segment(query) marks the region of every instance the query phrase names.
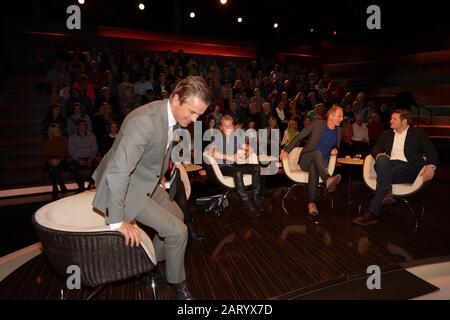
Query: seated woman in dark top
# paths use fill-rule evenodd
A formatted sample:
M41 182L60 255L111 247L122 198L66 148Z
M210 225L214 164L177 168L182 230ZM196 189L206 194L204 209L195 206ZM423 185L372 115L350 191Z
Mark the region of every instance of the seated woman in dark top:
M59 126L62 135L66 135L66 119L65 119L61 105L58 103L52 103L47 110L46 114L42 122L42 132L43 138L47 138L48 137L48 133L49 125L53 123L57 123Z
M109 122L114 121L118 121L118 119L116 115L113 111L112 107L108 102L104 102L101 106L99 111L98 112L94 117L93 121L94 133L97 138L99 143L101 138L107 134L107 133L106 129Z
M101 138L99 146L99 151L102 158L109 150L112 146L118 133L120 127L118 122L116 121L112 121L107 124L106 131L108 132Z

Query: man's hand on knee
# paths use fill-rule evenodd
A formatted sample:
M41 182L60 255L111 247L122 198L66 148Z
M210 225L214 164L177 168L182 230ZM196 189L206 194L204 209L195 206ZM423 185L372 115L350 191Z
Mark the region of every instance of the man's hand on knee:
M141 240L141 236L138 228L137 225L128 223L129 222L123 222L122 224L117 230L124 235L125 239L125 245L128 246L129 242L131 246L136 246L137 248L140 244Z

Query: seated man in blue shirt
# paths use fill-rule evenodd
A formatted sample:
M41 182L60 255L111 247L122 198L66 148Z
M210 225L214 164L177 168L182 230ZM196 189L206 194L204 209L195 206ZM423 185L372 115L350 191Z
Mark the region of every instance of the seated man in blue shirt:
M326 187L329 191L333 191L335 187L340 181L340 175L330 176L328 173L327 168L330 155L336 155L341 142L342 130L339 126L343 120L343 110L339 105L334 105L327 111L327 120L323 120L317 119L312 122L311 125L303 129L284 149L280 155L281 160L285 159L291 150L298 146L301 140L308 137L308 140L302 150L299 160L299 164L301 169L309 173L308 186L309 203L308 204L308 213L313 216L318 216L318 211L315 202L317 201L319 177L326 182Z

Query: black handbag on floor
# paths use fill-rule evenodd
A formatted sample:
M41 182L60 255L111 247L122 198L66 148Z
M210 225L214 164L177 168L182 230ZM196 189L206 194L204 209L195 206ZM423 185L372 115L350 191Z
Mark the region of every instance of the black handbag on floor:
M211 214L217 216L219 216L225 212L228 206L228 201L227 196L228 192L224 194L222 194L197 198L196 200L196 204L201 213L206 213Z

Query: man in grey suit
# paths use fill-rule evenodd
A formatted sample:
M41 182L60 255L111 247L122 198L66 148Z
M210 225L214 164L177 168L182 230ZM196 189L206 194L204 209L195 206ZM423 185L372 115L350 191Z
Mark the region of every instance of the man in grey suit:
M311 125L305 128L285 147L279 156L282 160L286 158L290 151L298 145L302 139L309 138L300 155L299 162L301 169L309 173L308 184L308 193L309 197L308 212L311 216L318 216L318 211L315 202L317 201L319 177L326 182L326 188L331 192L340 181L341 175L329 176L327 169L330 154L335 156L338 152L337 148L339 148L341 139L342 131L339 126L343 119L343 110L339 105L334 105L327 111L327 121L317 119L312 122Z
M190 76L177 83L169 99L157 101L141 106L129 114L124 121L112 147L102 160L93 175L96 185L96 194L92 205L105 214L106 222L113 230L117 230L124 235L126 244L139 246L140 240L139 233L133 221L136 220L154 229L157 233L153 239L157 260L166 262L166 281L173 286L177 299L192 299L185 282L184 258L187 241L187 229L183 221L183 212L169 197L160 184L166 170L171 153L172 131L180 125L184 127L195 121L206 109L211 99L209 88L202 77Z

